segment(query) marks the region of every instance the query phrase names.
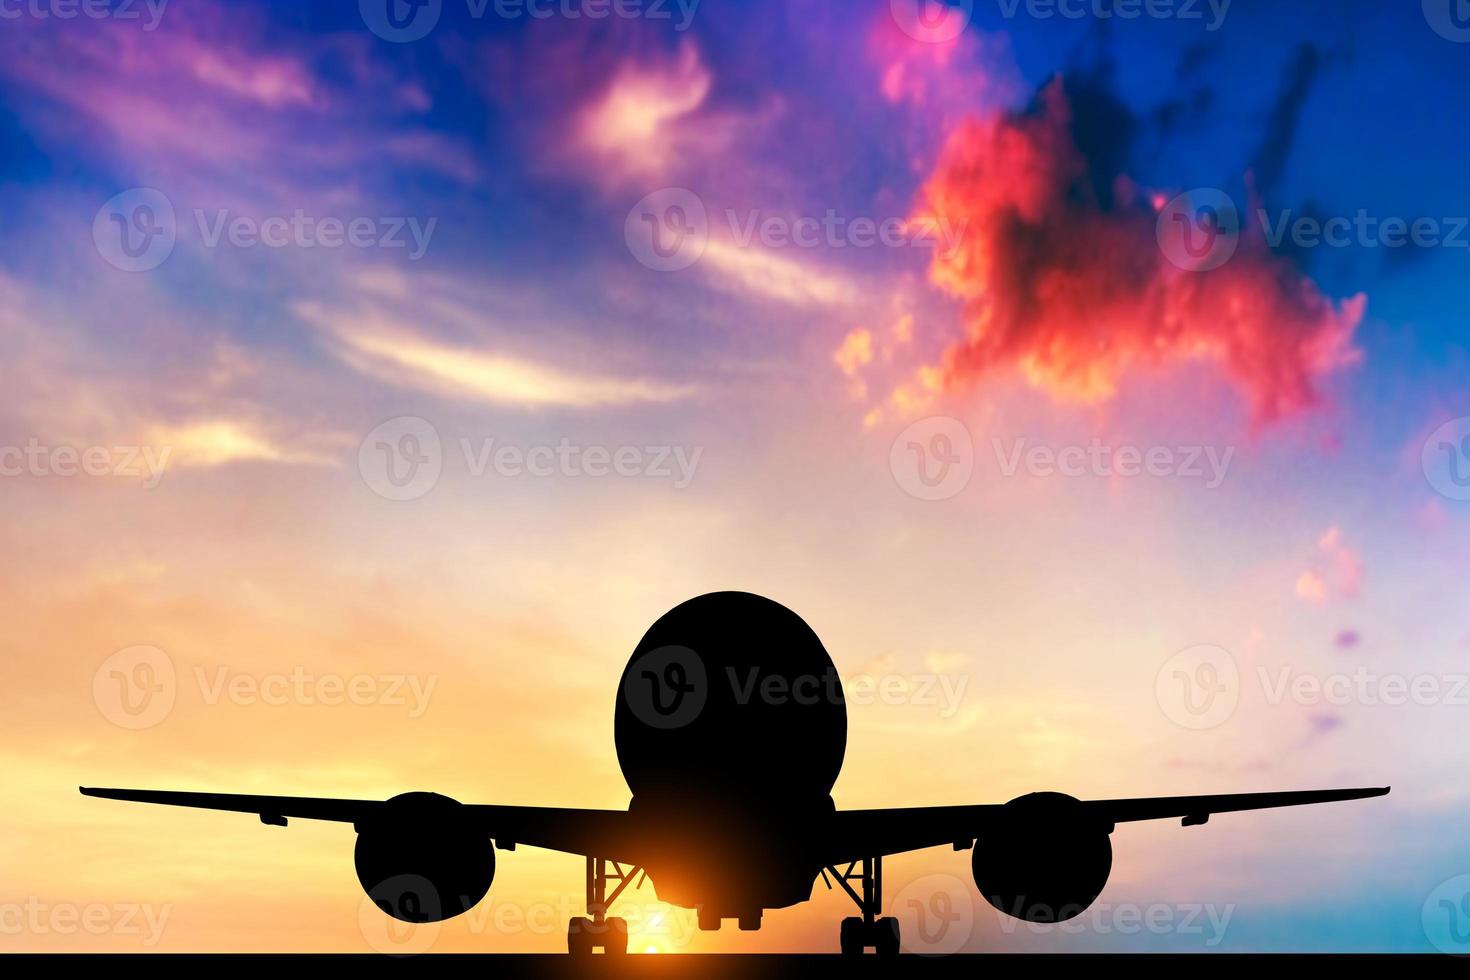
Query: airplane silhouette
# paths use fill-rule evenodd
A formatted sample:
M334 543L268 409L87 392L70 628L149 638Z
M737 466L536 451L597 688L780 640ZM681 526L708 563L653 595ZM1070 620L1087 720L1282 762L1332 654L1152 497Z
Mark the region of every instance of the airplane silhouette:
M796 613L769 599L740 591L697 596L670 610L647 631L623 671L613 722L617 757L633 797L626 811L462 804L442 795L414 791L381 801L81 788L87 796L252 813L267 825L285 826L290 818L348 822L356 828L355 866L363 889L386 914L407 922L438 922L466 912L486 896L495 874L495 851L534 846L586 856L586 915L568 923L569 953L626 953L627 926L607 909L640 874L652 880L659 900L697 910L700 929L713 930L732 917L742 930L759 930L763 911L807 902L818 877L837 881L861 913L840 923L840 950L846 955L898 953L898 919L882 916L883 856L941 845L972 850L972 875L984 899L1005 914L1032 922L1061 922L1081 914L1101 893L1112 866L1110 835L1117 823L1179 817L1183 826L1204 825L1212 814L1382 796L1388 788L1083 801L1060 793L1032 793L1003 804L838 811L830 795L844 758L848 723L842 687L832 660L811 628Z

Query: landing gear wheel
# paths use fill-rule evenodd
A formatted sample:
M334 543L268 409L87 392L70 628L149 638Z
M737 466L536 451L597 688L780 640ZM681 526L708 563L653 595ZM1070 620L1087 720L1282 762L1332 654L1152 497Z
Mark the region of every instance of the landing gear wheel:
M605 920L605 930L602 940L604 952L609 955L619 955L627 953L628 945L628 930L626 920L618 917L610 917Z
M834 865L823 870L824 880L828 872L862 911L862 916L843 918L840 929L840 952L843 957L860 957L870 946L881 959L898 956L900 929L898 919L891 917L879 917L882 907L882 856L876 856L848 862L845 872ZM860 882L861 893L851 885L853 881Z
M900 945L900 924L898 919L893 917L885 917L876 920L873 931L873 943L877 956L884 958L889 958L898 956Z
M574 917L569 920L568 929L568 953L573 956L590 956L594 948L593 937L591 930L593 924L590 919L582 917Z

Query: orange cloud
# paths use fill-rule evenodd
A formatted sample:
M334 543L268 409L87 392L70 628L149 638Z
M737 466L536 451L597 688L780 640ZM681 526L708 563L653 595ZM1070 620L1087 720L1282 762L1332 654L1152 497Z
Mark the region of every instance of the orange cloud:
M1318 558L1312 567L1302 572L1296 583L1296 593L1298 597L1314 603L1326 602L1330 598L1355 599L1361 594L1365 566L1356 550L1344 543L1341 529L1334 525L1325 532L1318 541Z

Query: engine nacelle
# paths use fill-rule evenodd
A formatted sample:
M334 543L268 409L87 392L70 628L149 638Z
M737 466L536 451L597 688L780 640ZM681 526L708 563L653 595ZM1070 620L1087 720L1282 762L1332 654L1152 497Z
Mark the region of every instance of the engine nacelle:
M495 873L494 845L483 829L477 828L466 818L462 805L451 798L429 793L407 793L386 802L383 816L369 824L359 825L355 853L355 866L359 882L376 905L390 916L406 922L421 923L441 921L462 914L475 906L487 894Z
M1106 884L1112 865L1111 826L1088 819L1077 799L1060 793L1033 793L1008 802L996 822L976 841L972 861L973 876L982 896L995 908L1015 918L1033 922L1062 922L1082 914L1096 899Z

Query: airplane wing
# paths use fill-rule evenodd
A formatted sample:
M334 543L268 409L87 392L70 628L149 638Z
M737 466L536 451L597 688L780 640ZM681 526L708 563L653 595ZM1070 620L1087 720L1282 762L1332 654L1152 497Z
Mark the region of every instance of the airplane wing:
M627 811L488 805L463 805L459 813L473 823L479 824L500 849L512 849L518 844L633 863L643 849ZM286 826L289 819L309 819L351 823L359 828L390 816L389 808L393 801L381 801L79 787L83 795L100 798L254 814L267 825Z
M827 838L831 859L825 863L833 865L875 856L950 844L957 849L967 848L1002 816L1009 804L837 811L834 815L833 833ZM1352 800L1388 795L1390 787L1325 790L1125 799L1076 802L1076 817L1110 831L1116 823L1180 817L1183 826L1204 825L1212 814Z
M822 834L823 864L829 865L948 844L965 849L1001 818L1009 804L836 811ZM479 826L503 850L519 844L640 864L650 841L628 811L465 804L458 813ZM1075 816L1111 832L1116 823L1180 817L1184 826L1205 824L1211 814L1359 799L1386 795L1390 788L1376 788L1085 801L1076 801ZM391 801L379 801L94 788L81 787L83 796L256 814L265 824L285 826L292 818L346 822L361 827L388 816Z

